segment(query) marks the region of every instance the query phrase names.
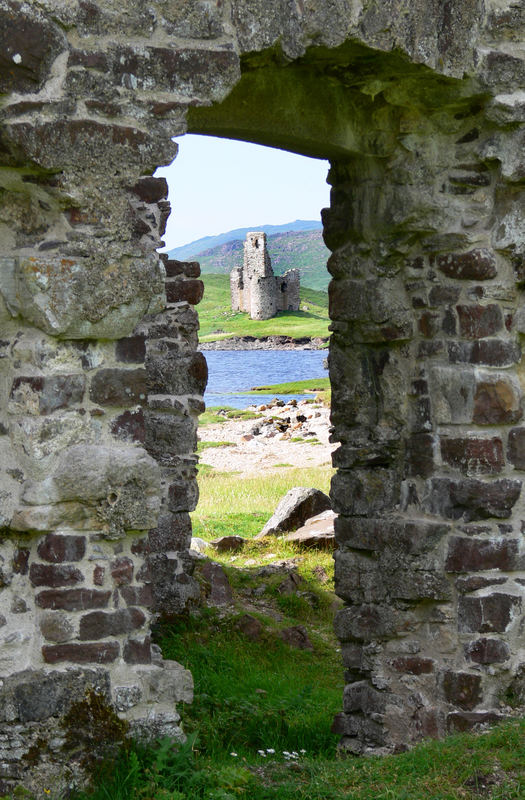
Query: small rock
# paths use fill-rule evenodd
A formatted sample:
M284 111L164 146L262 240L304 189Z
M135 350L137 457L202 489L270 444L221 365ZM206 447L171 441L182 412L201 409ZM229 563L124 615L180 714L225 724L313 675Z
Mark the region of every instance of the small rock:
M324 584L328 582L329 578L328 574L325 569L320 565L316 565L312 571L316 579L319 583Z
M312 609L318 609L320 604L318 596L314 592L306 591L300 591L302 592L297 592L297 596L302 598L310 605Z
M214 540L210 543L218 552L238 552L242 550L246 541L242 536L235 535L221 537Z
M209 547L209 543L201 538L197 537L192 537L190 544L190 549L198 553L205 553L206 549Z
M330 499L321 490L305 487L294 487L282 498L270 520L266 524L262 530L255 538L260 539L269 535L275 535L294 530L303 525L308 519L325 511L331 509Z
M280 638L291 647L303 650L313 650L313 646L309 638L305 627L300 625L282 629L279 633Z
M249 614L245 614L237 620L236 625L237 629L245 636L252 641L257 641L260 637L263 631L263 624L257 619Z
M255 437L251 434L246 434L242 436L241 437L241 441L245 441L246 442L250 441Z
M222 606L231 603L233 596L230 584L222 566L212 561L208 561L198 566L201 574L209 584L209 592L207 592L207 600L209 606Z
M296 572L291 572L283 582L278 586L277 591L282 595L288 595L294 593L298 588L304 581Z

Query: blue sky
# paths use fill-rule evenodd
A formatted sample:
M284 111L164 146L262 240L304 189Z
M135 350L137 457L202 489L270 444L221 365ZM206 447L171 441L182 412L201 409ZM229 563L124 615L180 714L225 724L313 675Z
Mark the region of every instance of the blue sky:
M189 134L175 139L179 145L178 156L170 166L158 169L155 174L167 178L172 210L164 240L168 249L182 245L208 235L215 235L232 229L267 224L282 224L298 219L320 219L320 209L329 205L329 186L325 183L329 165L327 161L308 158L280 150L238 141Z

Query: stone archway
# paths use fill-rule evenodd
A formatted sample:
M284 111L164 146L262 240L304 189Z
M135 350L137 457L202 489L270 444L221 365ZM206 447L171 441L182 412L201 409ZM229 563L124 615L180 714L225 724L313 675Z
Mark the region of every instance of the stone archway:
M347 674L343 713L335 723L347 750L402 749L415 740L499 717L499 697L522 675L523 563L521 477L524 468L521 384L521 290L524 252L522 51L524 19L511 3L505 12L483 11L478 2L441 5L415 0L404 15L373 1L349 12L346 3L267 4L188 1L179 6L134 2L124 15L114 0L48 6L1 0L2 88L1 354L2 552L3 727L18 743L2 750L5 784L23 777L20 758L43 733L58 729L64 709L94 685L140 730L179 732L173 701L190 697L190 678L180 666L163 662L148 638L152 609L179 611L194 590L188 553L189 512L195 503L195 425L207 374L196 348L196 304L203 289L191 268L176 262L163 270L156 253L167 215L166 185L150 175L174 155L171 136L190 130L252 140L331 158L332 207L323 214L325 240L330 249L332 339L330 355L337 473L332 491L338 522L337 591L349 603L335 621ZM35 688L47 680L53 688L42 703ZM58 759L51 749L42 753L42 770Z

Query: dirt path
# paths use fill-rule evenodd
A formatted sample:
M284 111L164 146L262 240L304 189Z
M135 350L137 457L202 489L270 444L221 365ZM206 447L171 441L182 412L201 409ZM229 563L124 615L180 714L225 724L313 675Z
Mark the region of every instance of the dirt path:
M259 406L254 406L252 410L261 415L257 419L245 420L229 420L223 423L208 425L199 429L199 439L204 442L231 442L229 446L205 448L201 453L200 461L224 472L239 471L241 477L260 472L278 469L284 465L304 468L331 464L331 454L337 445L329 444L329 409L318 403L299 401L295 404Z

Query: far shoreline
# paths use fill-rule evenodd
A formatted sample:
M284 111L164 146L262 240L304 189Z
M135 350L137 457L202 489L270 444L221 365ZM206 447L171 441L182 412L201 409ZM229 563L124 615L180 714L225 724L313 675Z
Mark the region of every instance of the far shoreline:
M215 340L210 342L200 342L198 348L201 351L236 350L238 351L247 350L318 350L327 349L329 337L306 337L294 338L282 335L260 337L248 336L237 337L235 336Z

